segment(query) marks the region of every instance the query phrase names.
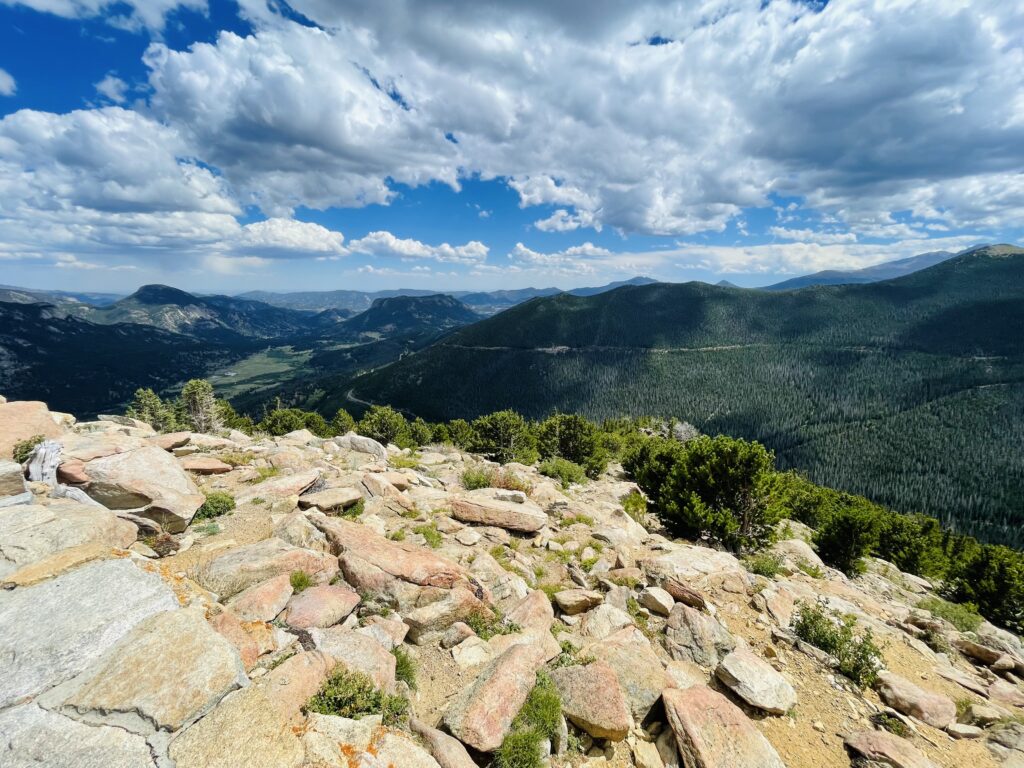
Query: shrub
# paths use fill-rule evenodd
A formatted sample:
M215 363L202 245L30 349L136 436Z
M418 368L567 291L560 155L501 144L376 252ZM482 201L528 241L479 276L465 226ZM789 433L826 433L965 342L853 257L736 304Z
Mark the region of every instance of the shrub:
M361 516L365 510L365 499L359 499L356 503L343 509L339 514L339 516L349 519L355 519Z
M409 438L415 445L420 446L428 444L433 440L433 431L429 424L419 417L417 417L409 424Z
M677 453L661 489L660 517L668 529L677 535L693 538L708 535L734 550L757 549L769 541L776 521L765 502L762 490L764 478L771 470L775 458L760 443L720 436L714 438L704 436L689 440Z
M302 412L303 426L315 435L322 438L328 438L334 435L331 427L328 423L319 413L311 412Z
M537 443L541 457L545 459L563 459L576 465L590 477L597 477L604 469L607 463L607 453L600 442L598 428L584 417L572 414L555 414L539 424L537 428Z
M947 597L959 603L972 603L990 621L1018 634L1024 633L1024 554L1000 545L984 545L972 550L951 563L948 577Z
M313 579L307 572L300 570L290 573L290 583L295 593L300 593L314 584Z
M204 502L194 515L194 520L199 520L210 519L221 516L235 509L236 504L235 499L232 494L222 491L214 491L207 494Z
M942 576L946 570L947 560L943 547L943 533L939 521L924 515L906 515L888 511L878 508L879 526L878 539L874 550L876 555L891 562L903 571L922 576Z
M343 408L336 412L330 423L330 429L333 435L343 435L355 429L355 422L352 416Z
M819 605L801 604L793 623L793 629L799 638L835 657L839 663L839 671L861 688L872 685L877 677L881 662L881 651L874 642L871 630L867 628L860 636L854 633L855 620L854 616L841 616L835 611L828 612Z
M416 665L415 661L405 648L400 645L391 650L396 660L396 668L395 675L397 680L405 682L411 690L417 689L416 676Z
M772 553L760 553L746 557L743 562L744 566L752 573L769 578L774 578L780 573L783 563L783 558L779 555Z
M481 466L474 466L465 468L460 478L461 483L466 490L474 490L482 488L491 487L495 473L493 469Z
M975 632L984 620L976 611L976 607L972 604L961 604L953 603L938 597L929 597L922 600L917 604L917 608L928 611L936 617L946 620L962 632Z
M626 514L636 522L642 525L647 525L647 503L642 493L633 491L623 497L620 501Z
M820 567L804 558L800 558L796 563L797 568L802 572L812 578L819 579L824 578L824 572Z
M441 546L443 539L441 533L438 531L436 523L432 522L413 527L413 532L423 536L428 546L435 549Z
M536 682L521 710L513 721L509 732L496 752L494 764L495 768L540 768L546 763L540 751L543 739L554 740L558 735L562 718L560 698L553 682L546 672L542 671L537 674Z
M159 432L169 432L177 430L179 426L175 411L172 403L165 403L151 388L139 388L135 392L131 403L126 410L126 416L146 422Z
M471 490L490 487L508 490L516 490L529 494L532 490L532 485L508 469L498 469L480 466L466 468L462 474L460 480L464 488Z
M842 494L834 490L814 484L802 475L794 471L771 473L765 480L764 490L769 503L777 516L794 519L816 529L822 526L842 505L841 500Z
M874 725L895 735L904 738L909 736L910 732L907 726L900 718L885 712L879 712L872 715L871 720Z
M495 612L482 609L471 614L466 618L465 622L474 632L477 636L486 641L498 635L511 634L520 631L520 627L513 622L509 622Z
M462 419L456 419L446 424L446 431L448 435L448 441L460 448L467 450L472 446L476 439L476 436L472 426L466 421Z
M584 482L586 475L583 467L571 461L561 458L551 458L540 464L538 470L543 475L559 480L563 489L568 489L571 485Z
M669 472L678 460L683 451L683 445L673 440L655 437L646 437L633 440L624 452L623 467L640 487L653 506L659 510L662 504L662 492Z
M305 414L302 410L294 408L277 408L267 413L259 425L260 430L274 436L281 436L291 432L307 428Z
M473 440L470 448L501 464L513 461L531 465L537 458L536 442L528 424L522 416L512 410L504 410L477 418L472 423Z
M280 469L273 466L269 466L265 467L258 467L255 469L256 475L253 479L249 481L252 484L257 484L265 481L280 474Z
M309 712L355 719L368 715L380 714L386 726L395 726L408 717L408 701L402 697L383 693L376 689L369 677L361 673L356 673L338 669L327 680L321 688L307 703L305 709Z
M541 753L541 746L544 738L536 729L527 729L508 733L494 754L494 768L543 768L545 761Z
M36 447L45 439L44 435L39 434L30 437L22 441L16 442L13 448L13 458L16 463L23 464L28 461Z
M843 507L827 520L815 535L814 540L819 555L826 564L838 569L851 576L863 573L865 566L863 560L872 550L877 542L879 525L879 517L874 507L868 503Z
M375 406L370 408L358 423L357 429L358 433L376 440L385 446L390 443L405 447L412 447L404 444L409 443L409 424L403 415L389 406Z
M192 431L206 433L213 432L221 427L220 414L217 408L212 386L209 381L202 379L192 379L185 384L181 392L180 398L185 418Z
M563 527L569 527L576 524L581 524L589 526L594 526L594 519L586 514L577 513L572 515L564 517L560 521L560 525Z

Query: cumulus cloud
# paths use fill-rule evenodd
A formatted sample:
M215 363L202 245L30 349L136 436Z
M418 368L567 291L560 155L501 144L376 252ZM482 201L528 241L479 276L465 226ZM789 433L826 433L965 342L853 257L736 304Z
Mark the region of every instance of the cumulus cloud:
M588 242L556 252L544 253L531 249L519 241L508 255L516 266L538 268L563 274L589 274L596 271L593 261L602 261L615 256L613 252Z
M4 69L0 68L0 96L14 96L17 90L16 82L13 76Z
M484 262L489 251L488 247L479 241L471 241L463 245L455 246L445 243L436 246L426 244L414 239L402 239L386 231L374 231L362 238L353 241L348 245L351 251L374 256L397 257L403 259L431 259L436 261L469 264Z
M37 11L47 12L66 18L82 19L87 18L102 17L113 26L129 30L138 30L144 28L158 32L164 29L167 15L180 7L206 13L207 9L207 0L0 0L2 5L27 7Z
M233 250L250 255L257 255L266 258L282 258L335 255L341 255L345 253L343 233L325 228L319 224L279 218L272 218L264 221L247 224L242 228L240 237L232 245Z
M809 229L798 229L773 226L768 230L773 236L786 240L792 240L800 242L823 243L851 243L857 241L857 235L851 232L826 232Z
M108 73L102 80L95 84L96 91L101 96L117 104L122 104L126 101L126 97L128 86L126 82L112 73Z

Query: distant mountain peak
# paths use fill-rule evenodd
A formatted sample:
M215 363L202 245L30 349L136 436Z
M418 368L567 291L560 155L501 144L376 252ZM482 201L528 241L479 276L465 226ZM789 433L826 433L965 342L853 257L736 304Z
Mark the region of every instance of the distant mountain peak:
M147 305L160 305L165 304L184 305L197 303L196 297L189 293L170 286L159 284L150 284L142 286L134 293L127 297L128 300Z

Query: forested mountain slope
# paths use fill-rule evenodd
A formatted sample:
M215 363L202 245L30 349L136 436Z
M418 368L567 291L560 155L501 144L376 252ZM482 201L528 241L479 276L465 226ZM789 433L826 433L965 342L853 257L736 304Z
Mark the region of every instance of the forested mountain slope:
M1024 518L1024 314L1024 250L1007 245L980 248L898 280L862 285L822 286L778 293L740 290L697 283L628 287L593 297L558 296L534 300L456 332L431 347L354 381L354 395L365 400L390 403L431 419L465 417L508 407L538 417L558 409L603 417L649 414L679 417L707 430L758 438L778 452L781 464L806 469L813 480L863 494L899 509L926 511L985 539L1021 543Z

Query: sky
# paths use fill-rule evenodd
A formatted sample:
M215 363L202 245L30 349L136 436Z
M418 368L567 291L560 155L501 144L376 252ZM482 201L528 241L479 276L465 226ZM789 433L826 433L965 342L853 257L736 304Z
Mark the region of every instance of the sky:
M824 269L853 269L934 250L957 251L983 242L1024 242L1024 10L1007 0L632 0L238 0L0 0L0 283L29 287L125 292L154 281L203 292L408 288L445 290L598 285L640 274L667 281L704 280L760 285Z

